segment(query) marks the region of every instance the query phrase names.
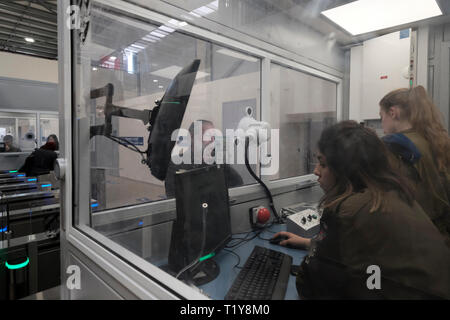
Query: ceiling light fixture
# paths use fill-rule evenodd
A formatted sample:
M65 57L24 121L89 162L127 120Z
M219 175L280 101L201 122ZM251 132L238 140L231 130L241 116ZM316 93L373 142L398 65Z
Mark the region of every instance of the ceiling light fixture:
M26 42L33 43L36 41L32 38L30 37L26 37L24 38Z
M354 36L401 25L441 15L443 14L435 0L359 0L335 8L323 11L322 14Z

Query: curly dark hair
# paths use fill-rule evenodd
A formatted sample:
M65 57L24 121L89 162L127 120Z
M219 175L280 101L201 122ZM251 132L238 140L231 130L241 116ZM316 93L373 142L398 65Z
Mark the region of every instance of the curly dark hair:
M333 206L353 193L368 189L373 194L371 212L384 208L385 203L383 202L385 191L396 190L402 199L412 206L413 199L413 188L411 182L394 170L390 159L389 152L373 130L365 127L354 121L343 121L323 130L318 145L319 151L325 156L327 165L335 176L336 184L324 197L321 202L322 207Z

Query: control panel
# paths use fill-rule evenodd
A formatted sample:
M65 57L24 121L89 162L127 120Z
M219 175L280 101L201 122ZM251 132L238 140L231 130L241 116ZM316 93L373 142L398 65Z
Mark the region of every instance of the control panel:
M320 226L320 214L315 208L304 203L300 203L288 207L282 208L282 214L286 216L286 221L287 231L306 238L311 238L319 232Z

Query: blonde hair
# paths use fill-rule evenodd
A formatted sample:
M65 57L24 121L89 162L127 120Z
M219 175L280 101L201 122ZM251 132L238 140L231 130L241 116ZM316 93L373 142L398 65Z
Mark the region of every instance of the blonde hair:
M379 104L387 112L391 106L398 106L401 111L400 115L403 120L408 120L414 130L422 136L429 144L436 161L439 171L444 172L450 169L450 139L447 130L443 127L442 115L430 98L422 85L411 89L399 89L392 91L383 97Z

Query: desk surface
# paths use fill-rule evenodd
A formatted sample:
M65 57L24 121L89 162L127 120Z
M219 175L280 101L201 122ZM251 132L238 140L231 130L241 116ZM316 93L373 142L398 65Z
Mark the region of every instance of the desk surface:
M223 250L213 258L220 267L220 273L215 280L198 287L212 299L223 300L230 287L241 269L233 267L238 263L238 258L232 253ZM256 245L281 252L289 255L293 257L292 265L299 265L307 254L307 251L303 250L287 248L282 246L272 244L267 240L263 240L272 238L276 232L286 230L286 224L281 225L275 225L264 231L257 237L245 243L225 250L231 250L238 255L240 259L239 266L243 266ZM285 300L295 300L299 299L295 284L296 278L290 274ZM244 234L233 236L233 238L246 236Z

